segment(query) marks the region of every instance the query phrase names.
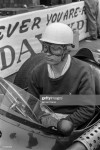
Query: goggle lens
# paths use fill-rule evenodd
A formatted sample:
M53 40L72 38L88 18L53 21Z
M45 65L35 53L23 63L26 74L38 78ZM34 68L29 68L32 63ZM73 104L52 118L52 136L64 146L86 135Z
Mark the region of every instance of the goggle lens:
M45 53L50 53L52 55L61 56L63 54L64 46L65 45L52 44L44 42L42 44L42 51Z

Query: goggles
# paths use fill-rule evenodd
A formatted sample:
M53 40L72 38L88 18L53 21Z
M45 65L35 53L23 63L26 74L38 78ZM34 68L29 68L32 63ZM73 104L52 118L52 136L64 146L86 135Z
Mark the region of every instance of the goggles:
M45 42L43 42L42 45L42 52L46 53L50 53L52 55L58 56L62 56L64 51L65 45L53 44Z

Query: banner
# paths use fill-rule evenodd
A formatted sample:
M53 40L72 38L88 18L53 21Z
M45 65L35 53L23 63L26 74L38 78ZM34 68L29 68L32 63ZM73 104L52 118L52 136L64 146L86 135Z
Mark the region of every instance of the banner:
M79 40L80 40L84 39L87 35L86 26L86 18L84 6L84 2L76 2L78 3L73 3L59 6L42 10L34 11L16 15L0 19L0 76L2 77L6 77L16 72L17 72L20 67L32 54L41 52L42 47L40 42L39 39L41 36L46 27L47 26L52 23L57 22L62 22L69 25L73 30L79 30Z

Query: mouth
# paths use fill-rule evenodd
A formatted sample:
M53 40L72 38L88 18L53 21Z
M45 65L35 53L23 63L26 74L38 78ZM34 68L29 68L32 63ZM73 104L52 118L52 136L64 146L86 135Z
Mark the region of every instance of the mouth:
M49 63L53 63L54 61L50 59L46 59L46 62Z
M52 61L54 60L49 57L45 57L46 60L48 61Z

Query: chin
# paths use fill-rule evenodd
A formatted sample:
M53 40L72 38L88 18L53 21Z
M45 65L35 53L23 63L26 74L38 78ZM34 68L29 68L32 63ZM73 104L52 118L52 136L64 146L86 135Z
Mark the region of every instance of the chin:
M61 62L60 61L56 61L52 59L48 60L50 59L46 59L47 64L53 65L57 65Z

